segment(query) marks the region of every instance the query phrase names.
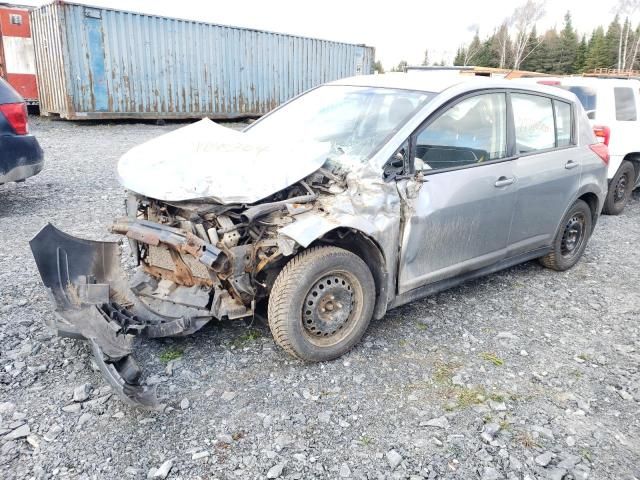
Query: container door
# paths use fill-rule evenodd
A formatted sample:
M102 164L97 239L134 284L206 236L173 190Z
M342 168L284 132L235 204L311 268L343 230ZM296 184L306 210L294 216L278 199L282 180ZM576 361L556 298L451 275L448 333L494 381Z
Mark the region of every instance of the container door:
M91 88L95 112L108 111L108 93L105 68L105 54L101 15L100 11L95 9L85 8L84 24L87 37Z

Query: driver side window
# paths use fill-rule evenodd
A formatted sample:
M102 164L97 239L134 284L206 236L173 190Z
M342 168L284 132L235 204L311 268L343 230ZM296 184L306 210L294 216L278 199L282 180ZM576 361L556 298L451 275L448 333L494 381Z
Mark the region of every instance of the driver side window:
M415 148L415 156L424 162L423 171L455 168L505 158L507 154L507 130L506 93L489 93L472 96L461 101L447 110L416 135Z

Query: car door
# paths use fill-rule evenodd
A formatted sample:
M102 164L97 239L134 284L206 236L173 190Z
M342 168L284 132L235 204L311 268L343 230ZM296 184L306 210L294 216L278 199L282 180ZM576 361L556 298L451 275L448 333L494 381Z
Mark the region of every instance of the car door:
M551 244L563 215L578 191L580 183L582 154L575 144L575 115L572 104L566 101L532 93L512 92L510 96L514 125L515 143L517 158L513 162L514 174L518 180L517 197L509 241L509 256L534 250Z
M505 255L514 205L516 184L512 165L509 159L507 102L505 92L494 91L474 94L459 100L434 118L430 118L411 136L410 153L421 172L423 181L416 193L404 195L406 200L404 219L401 232L402 236L398 277L398 289L400 293L490 265L503 259Z

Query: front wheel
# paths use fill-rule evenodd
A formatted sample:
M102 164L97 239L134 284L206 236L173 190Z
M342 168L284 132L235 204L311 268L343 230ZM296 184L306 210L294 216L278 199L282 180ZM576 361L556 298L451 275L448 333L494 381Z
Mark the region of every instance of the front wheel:
M592 214L588 205L583 200L577 200L565 215L552 245L552 251L540 259L543 266L559 271L564 271L574 266L578 261L582 255L585 249L592 230Z
M635 181L635 169L632 163L628 161L624 161L621 165L613 179L611 180L603 209L603 213L609 215L619 215L624 209L632 193Z
M375 300L375 285L371 272L365 262L358 256L346 250L330 246L322 246L306 250L294 257L281 271L275 281L269 298L268 311L269 326L277 344L290 354L303 360L316 362L334 359L349 351L361 338L365 332L372 316Z

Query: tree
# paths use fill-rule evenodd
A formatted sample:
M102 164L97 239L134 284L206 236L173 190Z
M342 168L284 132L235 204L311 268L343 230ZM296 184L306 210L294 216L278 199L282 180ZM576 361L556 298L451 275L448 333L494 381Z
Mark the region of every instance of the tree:
M535 25L531 30L526 48L527 54L521 61L520 69L530 71L539 72L543 72L543 62L547 55L546 47L541 38L538 37Z
M578 37L572 25L570 12L566 12L564 19L564 27L560 34L557 53L557 56L554 69L555 73L564 74L568 74L573 73L574 65L576 59L578 47Z
M421 65L424 66L428 66L430 62L429 61L428 49L425 49L424 56L423 60Z
M454 57L453 64L455 66L460 66L464 65L464 63L466 47L462 46L457 49L456 56Z
M586 38L583 34L581 41L578 45L578 47L576 51L576 55L572 70L572 73L582 73L585 69L587 50L587 43Z
M405 72L407 68L408 64L409 63L405 60L401 60L396 67L392 68L391 72Z
M536 23L544 16L544 1L528 0L523 4L516 8L511 18L511 21L515 29L515 36L513 42L513 69L519 69L522 61L527 53L527 45L528 47L531 32Z
M468 47L464 49L464 53L462 65L465 66L471 65L475 58L478 54L482 48L482 44L479 37L479 31L477 30L471 42Z
M509 29L511 24L511 19L505 19L498 29L494 35L495 40L499 54L498 67L501 68L505 68L511 52L512 47L509 33Z
M606 40L603 27L601 26L595 29L589 41L585 64L585 70L587 71L598 68L611 68L612 62L611 53Z
M378 60L376 61L375 61L372 68L373 70L373 72L381 74L386 72L385 71L383 67L381 62Z

